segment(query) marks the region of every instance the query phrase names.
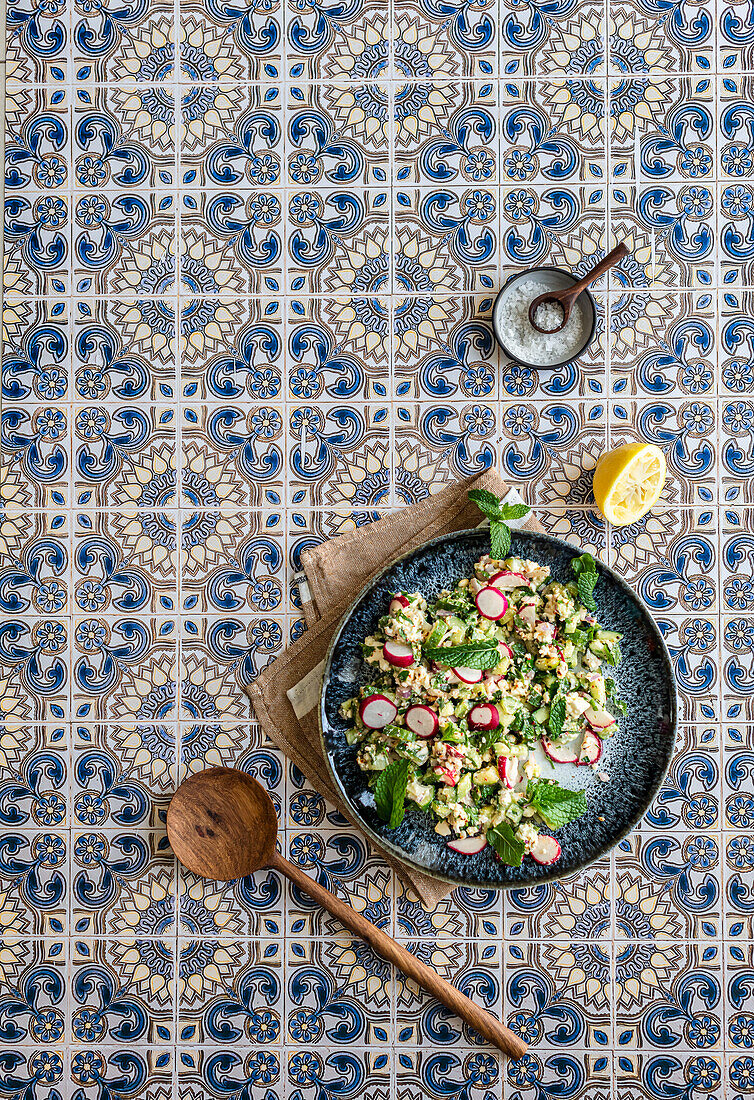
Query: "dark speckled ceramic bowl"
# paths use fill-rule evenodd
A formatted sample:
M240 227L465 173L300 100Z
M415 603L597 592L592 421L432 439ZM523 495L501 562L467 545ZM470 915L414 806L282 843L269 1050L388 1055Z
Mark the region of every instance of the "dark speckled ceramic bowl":
M357 747L346 744L347 723L339 714L339 708L369 677L359 649L364 638L375 630L394 590L420 591L430 598L472 572L473 562L490 549L488 531L469 530L438 538L395 560L366 586L337 627L327 658L320 707L320 724L324 750L335 784L367 832L408 865L453 883L486 888L524 887L575 873L605 854L641 820L661 784L671 761L675 739L677 706L673 669L661 634L642 601L617 574L598 561L599 580L595 592L598 618L603 627L622 632L622 661L613 674L628 710L616 734L605 742L600 766L612 777L604 784L590 769L558 764L550 775L567 785L585 785L589 806L588 814L557 832L563 850L559 862L546 868L526 857L518 869L497 862L490 847L472 857L452 852L434 831L434 818L420 811L408 811L397 830L389 830L376 813L367 776L356 764ZM581 551L552 536L522 531L513 533L511 554L549 565L553 576L564 581L572 579L570 560Z

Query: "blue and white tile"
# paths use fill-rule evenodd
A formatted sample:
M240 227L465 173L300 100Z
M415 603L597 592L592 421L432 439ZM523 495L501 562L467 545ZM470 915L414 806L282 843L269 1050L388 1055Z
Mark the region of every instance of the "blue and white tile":
M174 1041L174 1020L176 996L176 956L174 928L169 927L162 936L157 929L153 938L131 934L115 939L82 937L71 943L70 976L70 1020L71 1042L81 1053L131 1043L140 1047Z
M643 827L619 843L615 857L616 891L620 899L616 904L616 932L620 939L659 940L666 941L673 956L684 950L679 940L717 941L721 934L721 869L724 856L721 831L704 831L676 828L668 834L648 831Z
M505 400L500 405L500 424L501 438L498 457L498 467L502 475L516 481L520 491L526 500L544 506L565 506L581 508L593 502L590 472L595 467L599 454L605 449L607 433L605 406L600 402L515 401Z
M717 391L716 313L717 296L709 292L683 293L657 291L648 288L637 292L610 293L610 357L611 391L617 400L626 400L631 394L651 398L714 395Z
M428 939L409 940L406 946L410 952L430 966L433 970L494 1015L501 1014L503 1004L502 945L494 941L464 941L439 937ZM412 981L396 972L396 1008L397 1044L426 1048L447 1049L453 1045L482 1045L482 1039L472 1028L426 993Z
M393 468L395 503L400 506L409 505L439 491L444 485L488 468L494 464L498 429L496 405L485 399L443 404L398 404L395 409L395 437L393 453Z
M365 84L348 81L340 83L291 82L287 90L286 135L286 166L283 181L291 188L343 186L352 188L361 185L379 187L388 181L390 154L390 117L391 85L379 79ZM432 96L431 86L423 85L425 96Z
M0 1016L2 1020L6 1056L19 1046L36 1044L55 1045L70 1041L68 1016L67 947L65 939L52 935L47 939L10 938L3 943L3 966L0 975Z
M684 185L668 183L612 185L608 191L611 216L611 229L617 240L625 240L633 254L633 260L623 260L621 266L629 270L636 268L632 285L685 289L711 286L715 277L716 261L716 243L722 252L725 247L721 236L716 241L716 195L709 182L704 180ZM611 287L615 280L611 274Z
M519 943L506 945L504 959L507 1024L513 1031L535 1048L546 1046L593 1051L601 1049L608 1051L614 1044L611 1025L614 955L621 945L613 945L607 933L602 939L580 940L576 934L570 941Z
M706 617L713 617L718 609L717 510L710 508L667 509L658 504L652 511L635 523L611 530L611 565L631 584L654 614L670 615L698 613Z
M360 1044L381 1046L393 1043L393 982L390 965L377 956L367 945L339 929L332 936L312 940L293 937L287 941L286 1008L284 1026L284 1040L287 1045L304 1043L315 1046L321 1043L345 1049Z
M720 489L726 502L744 504L754 500L754 458L754 402L747 396L727 398L720 402Z
M719 352L719 370L718 385L720 394L731 398L744 397L754 391L754 301L751 294L731 289L721 294L719 305L721 316Z
M545 74L564 80L577 75L590 75L595 78L605 75L605 43L604 6L594 0L586 0L577 15L567 3L557 3L550 17L546 17L537 8L523 7L515 0L503 0L500 11L501 27L501 70L507 76Z
M277 1050L283 1041L284 989L282 944L271 940L242 941L212 932L209 939L203 929L195 928L193 937L179 938L177 951L178 1033L185 1050L193 1051L199 1044L208 1043L220 1049L241 1043L259 1050Z
M180 182L183 187L200 190L207 188L220 192L241 187L271 188L280 184L284 140L282 95L274 85L248 85L233 83L224 78L213 83L191 83L181 87L177 121L180 127L180 140L177 147L180 164Z
M395 339L391 333L391 321L394 307L389 295L379 292L379 275L375 295L366 281L357 294L346 293L333 297L295 297L290 301L287 323L287 399L292 404L315 402L320 406L348 401L380 401L388 398L391 390L391 353ZM414 306L414 299L407 299L405 312L411 314L404 326L409 338L429 344L428 337L419 336L419 325L426 324L430 307L427 298L421 298Z

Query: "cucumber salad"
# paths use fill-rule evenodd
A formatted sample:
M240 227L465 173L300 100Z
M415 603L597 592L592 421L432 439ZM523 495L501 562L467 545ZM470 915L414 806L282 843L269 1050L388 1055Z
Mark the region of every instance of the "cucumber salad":
M598 577L594 560L588 553L572 560L573 578L565 582L551 578L548 566L510 556L510 530L506 522L529 512L525 505L508 506L483 489L469 494L490 518L492 547L454 587L430 601L420 592L395 592L374 634L363 640L363 657L370 670L370 681L340 707L342 716L354 724L346 733L361 769L369 774L378 814L392 829L401 824L406 808L428 812L452 851L472 855L490 844L500 861L518 867L527 854L542 865L558 861L561 844L545 828L554 831L587 812L585 791L563 788L551 775L557 763L599 767L603 740L617 729L617 716L626 710L606 669L620 662L619 633L603 629L595 619L593 592Z

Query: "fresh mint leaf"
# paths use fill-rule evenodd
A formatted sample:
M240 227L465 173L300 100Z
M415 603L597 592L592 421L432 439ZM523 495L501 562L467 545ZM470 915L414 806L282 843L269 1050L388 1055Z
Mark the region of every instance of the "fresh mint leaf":
M490 520L491 556L492 560L501 560L508 556L511 543L511 531L506 521L520 519L529 513L531 509L523 503L515 504L504 503L494 494L486 490L468 490L468 496Z
M550 710L548 720L548 726L552 738L556 740L561 736L565 719L566 704L564 695L557 695L550 705Z
M530 506L522 503L516 504L501 503L500 509L499 518L504 521L521 519L531 512Z
M483 513L491 518L496 518L499 513L501 505L500 499L496 495L489 491L484 489L473 489L468 491L468 497Z
M531 805L550 828L557 829L582 816L587 810L586 794L582 791L574 791L561 787L558 783L545 780L531 781L528 790L528 796Z
M511 542L511 531L509 527L506 523L491 520L490 525L490 530L491 546L490 555L493 560L498 561L505 559L509 553Z
M476 669L491 669L500 662L500 651L496 641L490 642L470 643L454 646L425 648L422 653L426 659L438 662L451 667L466 667Z
M388 765L378 776L374 789L374 794L376 806L379 816L388 824L389 828L394 829L402 822L405 812L404 803L408 778L409 764L405 759Z
M486 837L502 862L510 866L517 867L521 865L525 849L524 843L517 838L511 825L506 822L501 822L498 826L488 831Z
M591 554L587 553L571 560L572 569L576 577L579 597L583 605L590 611L596 611L596 606L593 593L598 577L596 563Z

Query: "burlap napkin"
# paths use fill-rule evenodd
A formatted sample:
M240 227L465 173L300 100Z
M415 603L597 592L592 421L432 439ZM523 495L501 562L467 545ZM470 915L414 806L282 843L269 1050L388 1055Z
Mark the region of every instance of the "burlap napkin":
M510 488L493 469L475 477L449 486L417 504L304 552L301 559L305 574L300 583L304 614L309 628L304 635L274 662L247 688L255 714L264 732L296 765L316 789L358 828L358 824L335 790L322 751L318 720L318 704L326 654L332 634L342 615L370 578L394 558L438 535L481 525L479 511L466 496L469 488L486 488L511 502L520 500L516 491ZM446 883L408 867L380 848L381 854L408 886L412 887L427 910L432 910L452 888ZM539 531L543 529L531 513L519 526Z

